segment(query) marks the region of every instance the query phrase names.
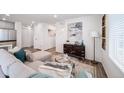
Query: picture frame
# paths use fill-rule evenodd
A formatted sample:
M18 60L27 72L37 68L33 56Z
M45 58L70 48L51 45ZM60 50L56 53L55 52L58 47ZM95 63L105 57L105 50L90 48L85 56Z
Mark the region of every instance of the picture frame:
M75 23L70 23L67 25L68 29L67 27L68 31L68 40L72 42L80 42L81 39L82 41L82 31L83 23L81 22L73 22Z
M106 50L106 16L105 14L102 18L102 49Z

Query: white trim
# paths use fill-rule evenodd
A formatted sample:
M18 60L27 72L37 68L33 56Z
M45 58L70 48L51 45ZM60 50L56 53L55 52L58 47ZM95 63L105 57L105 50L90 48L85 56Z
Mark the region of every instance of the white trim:
M9 49L7 50L12 49L12 44L7 44L5 45L0 45L0 49L1 48L7 47Z
M112 61L119 69L123 74L124 72L124 66L123 66L120 64L119 64L117 60L109 54L109 57Z

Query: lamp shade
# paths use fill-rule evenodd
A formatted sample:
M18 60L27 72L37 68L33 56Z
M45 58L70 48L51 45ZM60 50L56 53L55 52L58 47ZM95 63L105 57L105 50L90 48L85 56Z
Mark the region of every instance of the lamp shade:
M99 37L99 33L95 31L91 32L91 37Z

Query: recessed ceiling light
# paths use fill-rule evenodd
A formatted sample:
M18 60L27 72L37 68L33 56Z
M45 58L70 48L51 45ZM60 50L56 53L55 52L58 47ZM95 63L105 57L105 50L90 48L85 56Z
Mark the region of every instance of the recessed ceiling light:
M31 26L27 26L27 27L30 31L32 29Z
M32 21L32 24L36 23L34 22L36 21Z
M59 17L55 14L54 17L55 18Z
M2 20L6 20L6 18L2 18Z
M32 21L30 26L32 27L35 23L35 21Z
M6 16L10 16L10 14L5 14Z

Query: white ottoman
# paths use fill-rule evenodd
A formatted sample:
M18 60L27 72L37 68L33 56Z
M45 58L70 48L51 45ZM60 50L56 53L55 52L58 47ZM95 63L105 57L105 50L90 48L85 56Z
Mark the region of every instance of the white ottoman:
M50 52L44 51L40 51L32 53L28 55L27 55L31 62L32 60L33 62L36 61L41 61L50 60L52 55Z

